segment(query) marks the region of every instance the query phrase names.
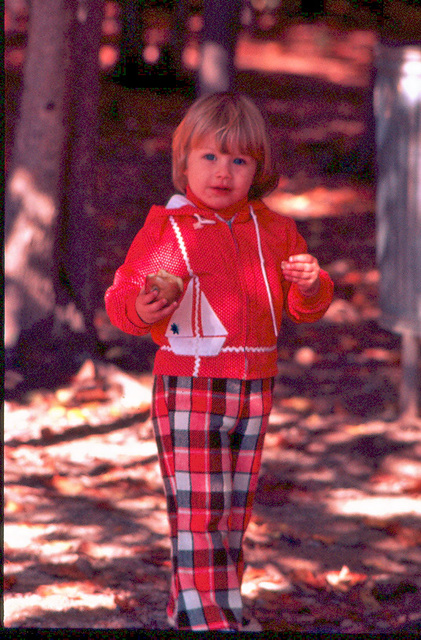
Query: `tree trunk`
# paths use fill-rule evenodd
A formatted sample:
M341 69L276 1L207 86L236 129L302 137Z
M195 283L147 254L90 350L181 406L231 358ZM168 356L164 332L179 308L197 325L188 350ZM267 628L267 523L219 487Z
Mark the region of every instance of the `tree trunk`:
M92 302L84 304L91 294L85 285L92 273L84 267L87 262L92 265L92 251L88 248L95 243L92 227L93 175L91 164L98 98L98 54L103 1L97 0L32 0L20 119L18 123L10 172L6 187L5 306L5 348L15 348L23 334L39 328L46 342L52 339L50 321L54 317L55 327L68 324L73 331L85 332L86 323L80 310L90 309L85 318L90 323L92 319ZM59 248L60 271L57 262L57 248ZM64 200L67 209L60 216Z
M238 33L240 28L240 16L242 4L242 0L204 0L204 8L203 13L204 19L203 40L198 78L198 94L203 95L231 90L235 74L234 59Z
M98 60L103 12L103 0L77 0L76 15L70 39L70 66L65 103L67 116L67 139L63 185L63 197L56 243L57 272L58 280L56 286L58 307L55 314L65 311L73 303L83 316L86 332L86 350L92 353L95 349L96 337L93 320L98 298L98 279L96 273L96 264L98 241L95 217L95 175L93 170L98 138L98 109L100 86Z
M65 136L63 105L65 86L65 72L69 62L65 44L71 20L71 4L65 0L32 0L31 11L20 118L17 127L11 169L6 188L5 216L5 348L15 346L22 332L53 313L55 302L55 295L52 276L52 264L55 228L59 207L59 186Z

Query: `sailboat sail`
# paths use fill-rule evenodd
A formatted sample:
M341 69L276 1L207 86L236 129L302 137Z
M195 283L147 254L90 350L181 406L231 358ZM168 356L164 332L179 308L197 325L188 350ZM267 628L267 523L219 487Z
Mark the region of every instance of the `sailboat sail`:
M201 296L201 320L203 332L204 336L226 336L227 332L207 299L204 293L202 291Z
M175 311L171 317L166 333L167 337L171 336L184 337L193 337L192 315L194 288L194 282L191 278L179 307Z
M220 321L203 292L197 287L195 300L195 286L196 278L192 278L189 283L180 305L171 317L166 332L166 336L174 353L178 355L207 356L218 355L226 339L227 331ZM202 330L200 333L198 324L195 320L195 313L200 315ZM194 307L194 302L199 305L199 309Z

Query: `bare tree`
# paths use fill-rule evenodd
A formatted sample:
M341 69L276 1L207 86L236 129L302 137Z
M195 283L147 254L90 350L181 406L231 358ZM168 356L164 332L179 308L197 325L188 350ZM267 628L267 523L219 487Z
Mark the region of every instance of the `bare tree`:
M87 352L95 349L96 337L93 321L98 295L98 280L96 272L97 230L95 216L95 181L94 164L97 146L98 130L98 108L100 87L98 59L104 0L78 0L76 4L76 18L69 38L70 64L65 97L65 107L67 130L64 158L63 190L58 227L56 235L56 257L59 280L56 284L56 317L59 310L73 309L73 304L82 313L85 327L85 343Z
M94 145L98 96L98 54L103 5L103 0L32 0L20 116L17 127L11 166L6 186L5 231L5 348L16 347L23 333L32 330L49 333L47 320L55 319L55 327L66 322L75 331L85 331L92 318L88 281L91 275L85 265L90 264L93 244L93 183L91 163Z

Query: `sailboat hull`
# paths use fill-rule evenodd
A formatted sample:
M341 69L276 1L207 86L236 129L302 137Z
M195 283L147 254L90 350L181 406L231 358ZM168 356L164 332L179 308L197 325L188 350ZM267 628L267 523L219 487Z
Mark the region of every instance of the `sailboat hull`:
M211 356L215 356L219 354L224 344L226 338L225 336L217 337L219 336L205 337L198 336L192 337L177 337L173 338L169 337L168 340L173 352L177 355Z

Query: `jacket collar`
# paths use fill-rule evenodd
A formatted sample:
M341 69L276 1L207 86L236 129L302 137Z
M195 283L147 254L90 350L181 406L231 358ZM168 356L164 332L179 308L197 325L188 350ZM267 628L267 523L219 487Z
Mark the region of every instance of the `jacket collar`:
M215 218L215 214L217 214L228 221L234 217L236 222L244 222L250 219L249 203L247 197L231 206L220 210L215 210L208 207L194 195L187 184L186 195L177 194L171 197L165 208L172 210L187 206L191 206L200 210L202 218Z

